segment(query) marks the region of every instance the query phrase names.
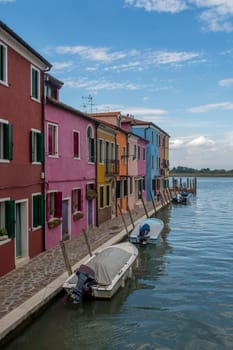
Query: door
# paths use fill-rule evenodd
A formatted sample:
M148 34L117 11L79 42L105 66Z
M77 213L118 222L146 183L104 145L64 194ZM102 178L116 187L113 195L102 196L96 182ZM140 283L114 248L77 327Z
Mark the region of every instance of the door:
M21 203L16 203L16 224L15 231L16 249L16 256L17 258L22 256L22 228L21 211Z
M63 200L62 203L62 240L67 240L69 237L69 224L68 220L69 204L69 200Z
M93 227L93 200L88 200L88 227L91 228Z

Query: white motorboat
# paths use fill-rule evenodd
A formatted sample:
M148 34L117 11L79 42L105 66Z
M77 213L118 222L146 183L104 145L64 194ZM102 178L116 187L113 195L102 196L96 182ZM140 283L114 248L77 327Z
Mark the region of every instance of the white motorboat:
M130 242L135 243L139 243L143 244L148 243L156 243L157 240L164 227L164 222L161 220L157 218L148 218L141 220L136 224L135 228L131 231L129 239L130 239Z
M117 291L120 287L124 287L125 281L127 278L132 276L132 270L137 261L138 254L138 250L134 245L129 242L124 242L104 248L93 255L83 264L80 267L77 271L67 278L63 285L63 287L72 298L74 303L80 303L86 295L95 298L111 298Z

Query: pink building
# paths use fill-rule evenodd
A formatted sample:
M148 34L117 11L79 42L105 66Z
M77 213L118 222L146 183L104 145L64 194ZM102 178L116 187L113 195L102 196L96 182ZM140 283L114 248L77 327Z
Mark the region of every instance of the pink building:
M47 97L45 107L45 150L46 210L45 245L46 249L56 246L60 241L72 238L82 233L83 228L84 230L96 225L96 175L95 152L96 125L94 120L90 118L83 113L69 106L59 102L59 96L58 92L62 83L48 75L45 82Z

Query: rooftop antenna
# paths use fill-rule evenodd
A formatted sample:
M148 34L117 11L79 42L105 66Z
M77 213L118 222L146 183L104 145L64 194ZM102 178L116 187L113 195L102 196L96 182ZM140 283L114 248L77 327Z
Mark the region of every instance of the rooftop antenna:
M88 96L82 96L82 99L87 99L88 102L87 103L88 106L90 106L90 111L92 114L93 106L96 104L93 104L93 97L90 93Z

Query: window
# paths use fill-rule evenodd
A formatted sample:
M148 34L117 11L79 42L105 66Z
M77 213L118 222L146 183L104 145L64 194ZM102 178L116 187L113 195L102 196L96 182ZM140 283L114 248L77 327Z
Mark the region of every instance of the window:
M154 131L152 129L152 135L151 133L152 138L152 142L151 140L152 144L154 144Z
M104 208L104 187L102 186L100 186L100 208Z
M146 150L147 149L143 148L143 160L147 159L146 158Z
M107 185L106 188L106 206L110 206L110 185Z
M140 146L138 144L138 160L140 160L140 152L141 154L140 150Z
M154 169L154 156L152 156L152 169Z
M78 211L82 211L82 192L80 188L76 189L73 189L72 194L72 211L74 212Z
M39 101L40 99L40 71L34 67L31 67L31 97L36 100Z
M46 199L47 217L47 219L54 217L60 218L62 215L62 192L51 192L47 194Z
M43 162L44 158L44 139L43 134L39 131L35 130L31 130L31 161L34 162Z
M121 193L120 189L121 185L120 187L121 183L122 182L118 181L116 183L116 198L121 198Z
M13 148L12 144L13 138L12 140L13 135L12 134L13 130L13 126L6 121L0 119L0 161L3 160L12 160L13 158Z
M15 202L14 200L10 200L6 199L8 200L1 200L0 203L0 230L2 229L6 229L7 233L9 238L14 238L15 234Z
M120 158L120 148L119 144L116 144L116 160L119 160Z
M58 126L55 124L48 124L48 154L51 156L58 156Z
M3 44L0 41L0 83L6 84L8 83L7 74L7 47Z
M124 180L124 196L127 196L128 194L128 180L126 180L128 179Z
M133 158L135 161L137 154L137 145L134 145L134 151Z
M32 199L33 209L33 228L37 228L39 226L43 226L44 224L44 195L40 194L35 194L37 195L33 195Z
M134 193L133 192L133 177L130 177L130 194Z
M104 162L103 155L103 150L104 152L103 145L103 140L101 139L99 139L99 152L98 159L99 163L103 163Z
M73 131L73 157L76 158L80 158L80 133L76 131Z
M93 137L93 131L91 126L88 126L87 131L87 136L88 152L88 162L93 162L91 163L95 162L95 139Z
M123 160L124 164L127 164L127 159L126 148L127 147L123 146Z

